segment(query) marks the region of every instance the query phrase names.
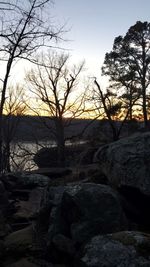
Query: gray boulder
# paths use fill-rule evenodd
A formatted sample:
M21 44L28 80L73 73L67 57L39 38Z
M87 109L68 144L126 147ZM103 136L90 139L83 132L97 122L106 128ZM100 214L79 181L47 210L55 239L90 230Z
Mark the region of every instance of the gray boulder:
M52 203L53 206L59 206L61 203L63 195L67 187L68 186L53 186L49 187L47 191L47 195L46 202L47 202L47 201ZM43 203L46 205L47 203Z
M10 230L11 230L9 225L8 224L6 219L2 211L0 209L0 239L2 239L7 235L9 234Z
M5 210L8 205L8 193L5 188L4 184L1 180L0 182L0 210Z
M130 232L126 231L107 235L100 235L93 237L91 241L86 244L80 256L80 259L75 266L82 267L100 267L98 266L105 267L146 267L150 266L150 236L139 232Z
M26 187L38 187L36 186L40 187L44 187L48 185L50 181L50 178L46 176L39 174L26 174L22 173L18 178L18 182L21 186Z
M107 177L111 185L116 187L120 187L124 185L127 186L138 188L141 192L145 194L150 195L150 135L149 131L144 133L140 133L127 138L120 139L119 141L106 145L100 148L96 153L94 157L94 162L98 162L102 171Z
M62 208L62 214L65 219L70 226L70 230L72 238L76 243L82 243L86 241L93 236L97 234L112 233L126 228L126 221L121 207L117 193L112 189L108 186L104 185L100 185L89 183L86 184L82 184L72 187L66 189L63 196L62 201L61 210Z
M22 221L29 222L37 217L41 207L41 204L43 200L43 194L44 194L43 190L44 189L39 187L34 189L29 192L29 199L25 201L23 200L18 201L17 204L17 210L16 212L12 217L14 221Z
M33 230L32 226L30 226L25 228L11 233L5 238L4 245L7 252L7 253L10 252L14 253L14 255L18 255L20 253L24 253L30 250L32 250L33 246Z
M75 252L74 244L73 244L72 240L60 234L59 235L55 235L55 237L53 239L53 247L54 247L60 252L62 252L66 254L66 256L73 256Z
M37 165L39 168L56 167L57 167L57 163L58 159L57 151L56 147L49 148L45 147L45 148L40 149L36 154L34 157L34 161Z
M74 256L75 252L76 251L72 240L69 238L61 234L58 234L57 236L56 234L52 241L51 246L50 248L49 246L48 254L49 256L51 261L53 262L62 264L63 263L68 263L70 267L70 264L69 264L72 260Z
M48 241L49 245L56 234L62 234L69 237L76 243L81 244L86 241L90 238L97 234L111 233L125 229L127 227L126 220L121 207L118 195L115 191L108 186L104 185L99 185L90 183L88 184L81 184L70 186L66 186L62 191L62 188L53 191L56 193L50 201L52 203L54 203L54 207L52 208L49 221L50 223L48 234ZM56 195L60 192L61 197ZM52 194L52 189L50 189L51 193Z
M7 225L7 221L6 218L9 212L8 213L9 208L8 210L9 204L8 193L5 188L4 184L1 180L0 183L0 238L2 238L8 234L10 230L10 228L8 224Z
M47 205L51 206L51 211L49 215L49 224L47 236L47 243L48 251L50 247L51 248L53 241L54 237L60 234L66 236L68 236L68 233L70 230L67 224L65 219L62 215L61 208L62 198L65 191L67 187L65 186L58 186L56 187L50 187L48 192L47 195L47 200L46 200L48 204L44 203L45 207Z

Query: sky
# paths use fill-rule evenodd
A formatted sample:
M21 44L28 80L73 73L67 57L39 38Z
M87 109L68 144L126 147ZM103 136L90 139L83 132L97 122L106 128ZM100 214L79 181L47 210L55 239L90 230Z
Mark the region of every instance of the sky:
M59 25L66 24L65 28L69 31L65 33L64 38L69 40L61 44L64 48L69 49L69 52L72 56L73 61L78 62L85 59L86 63L88 69L90 74L94 76L98 76L100 72L101 67L104 60L105 53L111 51L113 44L114 38L120 35L124 35L130 27L135 24L137 20L144 21L150 21L150 0L82 0L55 0L52 9L52 14L53 18Z
M70 53L72 62L76 64L85 59L86 65L86 70L84 73L85 77L96 77L104 90L108 84L108 79L100 76L102 66L106 52L110 52L113 46L114 39L119 35L125 35L128 29L139 20L144 21L150 21L150 0L52 0L51 10L47 10L54 25L61 26L65 24L64 28L66 32L64 33L63 38L66 39L57 45L61 48L64 48ZM28 62L21 63L17 63L11 74L11 81L18 82L18 79L23 80L24 74L29 68ZM15 75L17 71L18 75Z

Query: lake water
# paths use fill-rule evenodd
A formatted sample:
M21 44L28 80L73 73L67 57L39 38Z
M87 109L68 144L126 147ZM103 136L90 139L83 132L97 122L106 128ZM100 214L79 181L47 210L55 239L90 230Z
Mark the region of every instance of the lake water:
M13 171L17 171L28 170L26 171L37 169L37 165L35 164L33 160L34 156L37 152L39 150L44 147L48 147L48 148L52 147L56 147L56 145L55 141L43 141L38 143L28 142L23 142L13 143L11 146L11 163L12 169ZM69 142L66 142L66 146L77 145L86 143L86 141L82 140L81 141L77 141L73 143Z
M51 141L52 142L43 142L36 144L38 143L27 142L23 142L13 143L11 146L11 163L12 169L13 171L32 170L37 168L37 167L33 160L34 156L38 150L42 148L43 147L50 147L55 146L55 143Z

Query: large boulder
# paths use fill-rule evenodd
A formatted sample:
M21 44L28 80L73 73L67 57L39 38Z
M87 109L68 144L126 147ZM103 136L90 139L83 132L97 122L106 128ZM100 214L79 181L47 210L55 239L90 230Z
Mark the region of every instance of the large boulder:
M92 162L92 160L94 152L93 148L89 149L85 151L86 144L82 144L76 145L78 144L72 145L66 145L65 148L65 165L68 166L74 166L74 164L76 164L80 162L80 156L83 152L83 159L84 157L82 164L87 164ZM38 150L33 159L36 164L39 168L45 168L58 167L58 152L57 147L44 147L39 150Z
M140 133L127 138L120 139L119 141L111 143L100 148L96 153L94 157L94 162L98 162L102 171L107 177L111 185L116 187L127 186L131 187L138 188L143 194L150 195L150 135L149 131L144 133Z
M47 237L49 246L51 246L51 242L53 242L54 237L59 234L63 235L72 239L75 244L81 244L85 242L90 238L97 234L111 233L125 229L127 226L125 217L120 204L119 198L117 192L112 189L108 186L104 185L99 185L90 183L88 184L83 184L73 185L62 187L55 189L50 188L49 199L49 203L54 206L52 207L49 219L50 224Z
M34 162L36 163L39 168L56 167L57 167L58 163L58 157L57 148L55 147L50 148L44 147L46 148L41 148L36 154L34 157Z
M32 250L33 246L33 230L32 226L31 226L24 228L24 229L13 232L6 237L5 239L4 246L6 250L7 253L13 253L15 257L15 255L24 253L24 255L31 250Z
M93 236L97 234L112 233L120 230L125 228L125 219L119 200L117 193L112 189L108 186L104 185L100 185L89 183L85 184L82 184L71 187L66 188L62 198L61 209L61 213L66 222L70 225L70 230L71 236L75 243L82 243L86 241Z
M92 240L87 243L84 248L80 255L80 259L75 266L82 267L112 267L146 267L150 266L150 236L139 232L130 232L126 231L112 234L104 235L99 235L92 238Z

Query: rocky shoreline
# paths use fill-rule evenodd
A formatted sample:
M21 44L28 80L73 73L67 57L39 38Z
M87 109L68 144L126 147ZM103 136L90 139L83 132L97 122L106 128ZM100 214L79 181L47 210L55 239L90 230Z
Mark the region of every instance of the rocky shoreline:
M125 138L113 143L105 145L98 149L94 156L93 161L90 165L78 166L78 169L63 169L55 168L37 170L32 173L20 173L22 174L11 173L0 177L0 266L5 267L98 267L150 267L150 221L149 217L150 197L150 133L140 133L140 134Z

